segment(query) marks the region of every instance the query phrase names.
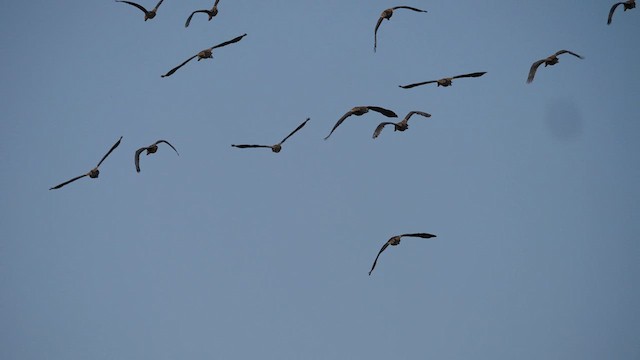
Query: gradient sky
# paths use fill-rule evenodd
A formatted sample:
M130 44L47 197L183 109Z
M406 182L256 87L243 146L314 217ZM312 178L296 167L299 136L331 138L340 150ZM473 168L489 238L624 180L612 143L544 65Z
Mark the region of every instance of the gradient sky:
M610 1L344 1L219 1L219 15L209 22L199 13L185 30L184 23L191 11L212 7L213 0L165 0L155 19L145 22L139 9L112 1L5 1L0 16L1 86L0 175L0 358L5 359L594 359L640 359L640 161L640 45L640 9L616 12L612 26L605 25ZM347 119L328 141L323 140L340 115L357 105L376 105L395 110L401 118L411 110L429 111L431 118L414 117L407 132L386 130L374 141L370 135L384 116L373 113ZM213 59L190 63L167 79L159 76L201 50L247 32L243 41L215 51ZM564 54L556 66L539 69L533 84L524 84L531 63L564 48L585 56L584 61ZM122 143L102 165L99 179L85 178L53 192L48 188L91 169L121 135ZM408 238L383 253L372 276L366 276L377 253L389 236L414 232L437 233L434 239ZM406 90L397 85L486 70L484 77L458 80L446 88L429 85ZM398 4L428 9L426 14L399 10L379 28L377 53L373 53L373 30L381 10ZM312 119L275 154L267 149L235 149L231 143L275 144L306 118ZM135 173L133 152L162 138L171 141L181 155L162 145L156 154L141 159L142 173ZM140 0L150 8L156 0Z

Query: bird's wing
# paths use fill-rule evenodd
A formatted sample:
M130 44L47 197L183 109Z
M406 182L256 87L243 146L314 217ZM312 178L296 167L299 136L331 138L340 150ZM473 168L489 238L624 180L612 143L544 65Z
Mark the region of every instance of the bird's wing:
M271 148L271 146L265 145L249 145L245 144L239 145L232 144L231 146L233 147L242 148Z
M426 13L428 11L406 6L397 6L392 8L393 10L400 9L407 9L412 10L418 12L422 12Z
M413 237L428 238L432 238L437 236L432 234L426 233L411 233L409 234L403 234L399 236L402 237Z
M609 12L607 24L611 24L612 20L612 16L613 16L615 10L618 6L623 4L623 2L619 2L615 4L614 4L611 8Z
M243 37L247 35L246 33L233 39L219 44L214 46L210 48L211 50L228 45L240 41Z
M570 54L577 57L581 59L584 59L584 57L568 50L561 50L555 53L556 56L566 53Z
M381 107L373 106L367 106L368 109L371 110L375 111L382 114L387 117L398 117L396 113L392 111Z
M216 0L214 4L214 7L218 7L217 6L220 0Z
M155 146L156 145L160 143L164 143L170 146L176 153L176 154L180 155L179 154L175 147L168 142L169 141L163 140L159 140L155 142Z
M437 82L437 80L431 80L433 81L429 81L423 82L415 83L407 85L399 85L399 87L406 89L412 88L414 87L423 85Z
M479 77L487 73L485 72L474 72L476 73L472 73L460 75L455 76L451 79L461 78L472 77Z
M381 16L378 20L374 31L374 52L376 51L377 45L377 34L378 28L379 28L381 24L384 19L385 18Z
M383 122L379 124L374 131L373 136L372 136L374 139L378 137L382 130L386 125L395 125L395 123L391 122Z
M72 179L55 186L49 189L50 190L58 189L70 183L75 181L88 175L89 174L85 174L76 177Z
M148 148L146 147L142 147L135 152L135 163L136 171L138 172L142 171L140 169L139 163L140 159L140 154Z
M408 121L410 117L416 114L426 117L431 117L431 114L425 112L419 111L410 111L405 117L403 120L404 121Z
M138 4L133 2L120 0L115 0L118 2L122 2L133 6L136 7L142 11L146 14L149 12L142 6Z
M299 130L306 125L306 123L311 119L309 118L308 118L302 123L294 130L282 140L279 144L283 144L286 140Z
M546 61L543 59L541 60L539 60L533 63L530 69L526 83L531 83L533 80L538 67L543 63Z
M160 76L162 77L162 78L170 76L174 73L180 68L186 64L193 59L197 57L197 55L194 55L185 61L181 64L175 67L165 74Z
M156 5L153 10L156 11L157 11L160 6L164 0L160 0Z
M354 113L350 110L341 117L336 123L327 137L324 138L324 140L327 140L336 129L339 125L340 126L345 119L350 116Z
M369 272L369 276L370 276L375 267L377 263L377 261L380 255L389 245L389 244L387 241L382 247L376 257L374 261L371 269Z
M122 137L122 135L117 142L111 147L109 151L105 154L96 167L97 169L101 164L111 153L114 149L118 147L121 141Z
M185 26L186 27L188 27L192 18L194 14L199 13L205 13L209 14L210 12L207 10L197 10L191 13L191 14L186 21Z

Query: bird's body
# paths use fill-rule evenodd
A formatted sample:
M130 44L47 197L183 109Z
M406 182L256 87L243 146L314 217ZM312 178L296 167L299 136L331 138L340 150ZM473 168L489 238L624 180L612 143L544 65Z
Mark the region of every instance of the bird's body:
M304 122L302 122L299 126L286 136L283 140L276 144L272 145L254 145L244 144L238 145L234 144L230 145L233 147L242 148L270 148L274 153L278 153L282 150L282 145L285 141L299 130L306 125L306 124L310 119L311 118L307 118Z
M376 24L374 31L374 52L376 51L377 47L377 32L383 20L389 20L393 16L394 10L399 9L406 9L411 10L417 12L422 12L426 13L427 11L407 6L395 6L397 7L390 8L383 10Z
M432 238L437 236L432 234L426 233L412 233L410 234L404 234L391 237L382 247L378 253L375 259L369 274L370 275L375 268L379 257L382 252L390 245L395 246L399 245L402 237L411 237L428 238Z
M476 72L472 73L443 78L438 80L433 80L422 82L405 85L400 85L399 87L406 89L414 87L432 83L436 83L438 87L442 86L443 87L447 87L452 85L453 79L461 78L474 77L479 77L487 73L485 72Z
M404 119L397 123L389 122L383 122L378 125L374 131L373 136L374 139L377 138L385 126L390 125L394 125L394 131L398 131L403 132L409 128L408 123L409 119L415 114L417 114L426 117L431 117L431 115L427 113L419 111L411 111L406 115Z
M181 64L175 67L160 77L166 77L170 76L183 66L193 59L197 57L199 61L203 59L213 58L213 50L239 41L248 34L244 34L233 39L213 46L209 48L203 50L199 52L185 61Z
M137 173L138 172L142 171L140 169L139 163L140 159L140 154L145 151L146 151L146 155L149 155L157 152L158 150L158 144L163 143L167 144L168 145L179 155L179 154L175 147L165 140L159 140L152 144L146 147L143 147L139 149L135 152L134 160Z
M208 15L208 21L211 21L213 17L215 17L218 13L218 9L217 7L220 0L216 0L213 7L209 10L197 10L191 13L191 14L188 18L185 24L185 27L188 27L194 14L199 13L204 13Z
M160 0L157 4L152 10L148 10L142 6L136 3L128 1L120 0L116 0L116 2L120 2L128 4L135 7L139 9L145 13L144 20L146 21L155 18L158 9L164 0Z
M324 137L326 141L336 129L339 126L343 123L346 118L352 115L359 116L363 115L367 113L371 110L378 112L387 117L397 117L397 114L390 110L383 108L375 106L358 106L354 107L342 116L336 123L327 137Z
M627 0L629 1L619 2L614 4L610 9L608 16L607 24L609 25L611 24L613 15L616 9L619 5L623 5L623 8L625 12L628 10L634 9L636 7L635 0Z
M110 149L103 157L96 166L87 173L76 177L53 187L48 190L58 189L68 184L86 176L94 179L99 177L100 172L98 168L102 163L111 153L114 149L118 147L121 141L122 135L119 139Z
M537 61L533 63L528 74L527 83L531 83L535 76L537 69L543 63L545 67L549 66L553 66L559 62L558 56L566 53L570 54L583 60L583 57L573 52L566 50L561 50L545 58Z

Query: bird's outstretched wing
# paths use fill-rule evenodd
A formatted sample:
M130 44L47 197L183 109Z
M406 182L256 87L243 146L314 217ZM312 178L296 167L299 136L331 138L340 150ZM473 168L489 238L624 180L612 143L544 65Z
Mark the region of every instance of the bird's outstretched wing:
M425 112L419 111L410 111L405 117L403 120L403 121L407 121L415 114L417 114L426 117L431 117L431 114Z
M246 34L246 33L242 35L228 41L221 43L210 48L211 50L225 46L230 44L235 43L239 41L248 34Z
M97 169L105 159L110 155L112 151L118 147L121 141L122 137L122 135L119 139L110 149L103 157L100 161L96 166Z
M194 55L179 65L175 67L165 74L160 76L162 77L162 78L170 76L174 73L180 68L186 64L193 59L197 57L197 55Z
M558 56L562 54L563 54L567 53L577 57L581 59L584 59L584 57L573 52L568 50L560 50L554 55Z
M461 78L472 77L479 77L487 73L485 72L474 72L476 73L472 73L460 75L455 76L451 79Z
M142 147L135 152L135 164L136 170L139 174L140 170L141 172L139 164L140 159L140 155L143 151L147 150L147 147Z
M164 0L159 0L159 1L156 5L153 10L156 11L157 11L160 6Z
M374 31L374 52L376 52L377 46L377 34L378 28L379 28L381 24L384 19L385 18L381 16L378 20Z
M406 89L412 88L418 86L424 85L437 82L437 80L431 80L433 81L429 81L416 83L405 85L399 85L399 87Z
M610 25L612 21L612 17L614 13L615 10L618 6L623 4L623 2L619 2L615 4L611 7L611 8L609 12L607 24Z
M168 142L169 141L163 140L159 140L155 142L155 146L156 145L160 143L164 143L168 145L175 151L178 156L179 154L175 147Z
M418 12L422 12L426 13L428 11L406 6L397 6L392 8L393 10L400 9L407 9L412 10Z
M413 237L428 238L432 238L437 236L429 233L411 233L409 234L403 234L399 236L402 237Z
M239 145L233 144L230 146L240 148L272 148L272 146L264 145L253 145L243 144Z
M311 119L309 118L308 118L302 123L294 130L283 139L279 144L283 144L285 141L299 130L306 125L306 123Z
M329 134L329 135L324 138L324 140L327 140L336 129L339 126L343 123L345 119L354 114L352 110L350 110L341 117L336 123Z
M374 139L378 137L382 130L386 125L395 125L395 123L391 122L383 122L379 124L374 131L372 136Z
M367 106L368 109L382 114L387 117L398 117L396 113L392 111L381 107L373 106Z
M382 247L376 257L374 261L371 269L369 272L369 277L376 266L378 259L381 253L389 246L389 242L386 242Z
M58 189L70 183L75 181L88 175L89 174L85 174L76 177L72 179L55 186L49 189L50 190Z
M146 14L149 12L142 6L136 3L128 1L120 0L116 0L116 2L120 2L128 4L133 6L141 10L142 11Z
M186 21L185 26L186 27L188 27L192 18L194 14L199 13L205 13L209 14L211 12L208 10L197 10L191 13L191 14Z
M541 64L545 62L544 58L533 63L530 69L526 83L531 83L533 80L536 72L538 68Z

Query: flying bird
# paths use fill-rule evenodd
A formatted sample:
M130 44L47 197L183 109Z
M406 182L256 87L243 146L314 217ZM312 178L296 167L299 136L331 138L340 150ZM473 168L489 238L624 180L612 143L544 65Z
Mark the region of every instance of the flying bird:
M408 121L412 115L417 114L426 117L431 117L431 114L425 112L417 111L412 111L407 114L403 120L397 123L391 122L383 122L378 125L375 130L373 134L374 139L378 137L382 130L386 125L394 125L394 131L404 131L408 129Z
M96 166L96 167L91 170L87 173L83 175L78 176L72 179L55 186L48 190L58 189L68 184L86 176L88 176L91 178L99 178L99 172L98 168L106 158L110 155L112 151L118 147L121 141L122 135L119 139L103 157L100 161Z
M376 51L377 45L377 32L379 27L384 19L390 20L393 14L394 10L399 9L406 9L411 10L417 12L422 12L426 13L427 11L407 6L396 6L396 7L385 9L381 14L377 22L374 32L374 52Z
M437 236L432 234L426 233L414 233L412 234L406 234L394 236L389 239L382 247L376 257L374 261L371 269L369 272L369 277L376 266L377 261L381 253L390 245L395 246L400 243L402 237L409 237L432 238Z
M231 147L244 148L271 148L272 152L277 153L281 152L281 146L285 141L299 130L305 126L306 124L310 119L311 118L308 118L303 122L294 130L281 141L278 143L274 145L245 145L247 144L239 145L232 144Z
M212 9L210 10L197 10L191 13L191 14L188 18L185 24L185 27L188 27L194 14L199 13L204 13L208 15L208 21L211 21L213 17L214 17L218 14L218 10L217 6L220 0L216 0Z
M116 0L116 2L120 2L128 4L133 6L139 9L145 13L144 21L145 20L146 21L155 17L158 9L164 0L160 0L157 4L153 9L149 11L145 8L142 6L136 3L128 1L120 0Z
M455 79L460 78L475 77L479 77L487 73L485 72L474 72L476 73L465 74L441 79L422 82L405 85L399 85L399 87L406 89L412 88L414 87L432 83L437 83L437 87L447 87L452 85L452 80Z
M158 150L158 144L162 143L166 143L168 145L179 155L178 151L175 148L175 147L165 140L158 140L153 144L146 147L143 147L139 149L135 152L135 161L136 171L139 172L141 171L139 166L140 156L141 153L146 150L146 155L149 155L157 152Z
M397 117L397 114L390 110L381 107L371 106L358 106L353 108L343 115L336 123L327 137L324 138L326 141L341 123L348 117L352 115L360 116L372 110L382 114L387 117Z
M613 15L615 10L619 5L623 5L624 7L624 11L630 10L636 7L635 0L627 0L629 1L619 2L614 4L611 8L609 12L607 24L611 24Z
M235 43L241 40L241 39L248 34L244 34L233 39L219 44L207 49L201 51L188 59L181 64L172 69L160 77L166 77L170 76L180 68L186 64L193 59L197 57L199 61L205 59L212 58L213 54L212 50L218 48L231 44Z
M559 62L558 56L562 54L567 53L577 57L584 60L584 57L570 51L566 50L560 50L554 54L544 59L539 60L533 63L528 74L527 83L531 83L534 79L535 74L538 68L543 62L545 66L553 66Z

